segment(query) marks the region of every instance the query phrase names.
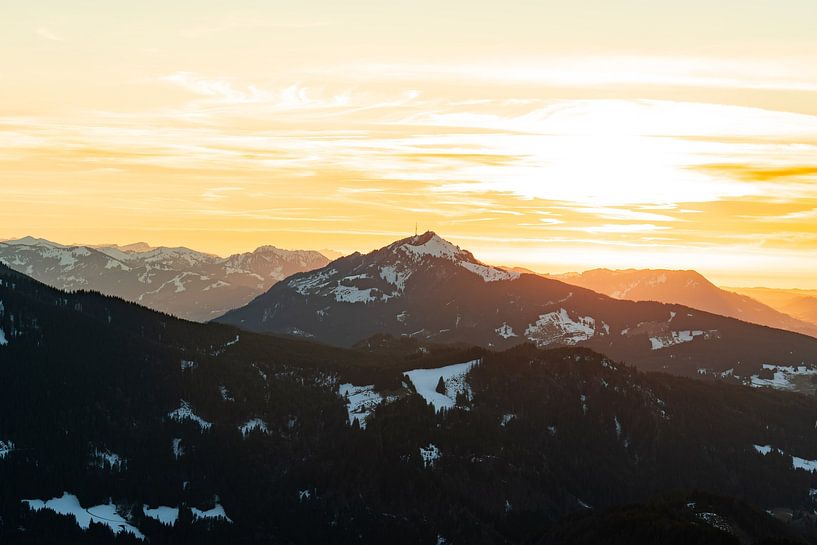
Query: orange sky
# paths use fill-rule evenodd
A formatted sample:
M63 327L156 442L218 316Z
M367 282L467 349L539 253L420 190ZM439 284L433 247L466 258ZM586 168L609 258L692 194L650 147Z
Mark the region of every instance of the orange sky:
M429 2L230 2L71 2L38 0L4 8L0 41L0 239L32 234L62 242L134 242L186 246L222 254L268 245L365 251L412 233L416 222L471 250L483 260L555 273L601 266L695 268L722 284L817 288L817 42L812 36L817 7L813 0L690 2L600 1L499 3Z

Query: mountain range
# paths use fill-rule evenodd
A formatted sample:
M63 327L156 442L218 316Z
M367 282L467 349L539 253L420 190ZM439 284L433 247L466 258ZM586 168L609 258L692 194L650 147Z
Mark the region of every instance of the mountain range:
M727 288L733 291L753 298L799 319L817 325L817 290L791 289L780 289L756 287L754 288Z
M762 303L769 297L756 291L733 289L723 289L715 285L698 272L691 270L645 270L631 269L623 270L596 269L583 272L549 276L566 283L579 286L620 299L640 301L654 301L678 304L709 312L775 328L799 332L817 338L817 320L799 317L793 310L796 303L787 305L777 301L773 303ZM794 293L790 299L797 299Z
M416 338L425 342L466 344L501 350L527 341L540 347L583 346L649 370L660 370L687 376L711 375L749 381L767 365L797 367L817 364L817 338L754 324L677 304L622 300L549 278L492 267L432 232L400 240L365 255L354 253L317 270L293 275L243 307L228 312L216 321L253 331L291 335L347 347L378 333Z
M92 246L82 245L68 246L33 237L0 242L0 262L47 284L65 290L93 290L105 294L114 295L150 308L195 321L206 321L247 302L279 281L295 273L323 267L330 261L319 252L283 250L272 246L262 246L252 252L234 254L225 258L180 247L151 247L144 243L121 246L114 245Z
M0 264L0 543L346 544L350 543L431 544L520 544L671 543L776 544L817 543L817 444L813 441L817 398L719 381L705 382L659 373L646 373L585 348L570 346L545 351L527 343L502 352L383 336L367 340L352 349L239 330L229 325L192 323L96 292L61 292ZM484 284L525 281L480 265L459 252L437 278L440 284L461 268ZM409 240L410 252L452 249L431 236ZM419 264L434 265L424 257L407 263L415 280L428 280ZM594 294L595 298L640 309L645 303L622 302ZM564 286L556 281L534 277L535 285ZM387 294L371 285L368 298ZM411 278L406 278L404 295L411 294Z

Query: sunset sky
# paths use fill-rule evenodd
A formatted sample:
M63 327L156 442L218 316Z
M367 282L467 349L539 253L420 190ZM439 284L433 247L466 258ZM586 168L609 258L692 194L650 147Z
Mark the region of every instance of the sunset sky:
M488 262L555 272L601 267L695 268L721 284L817 288L817 0L719 0L435 1L122 1L11 0L0 7L0 239L32 235L63 242L182 245L223 255L260 246L367 251L420 229L432 229Z

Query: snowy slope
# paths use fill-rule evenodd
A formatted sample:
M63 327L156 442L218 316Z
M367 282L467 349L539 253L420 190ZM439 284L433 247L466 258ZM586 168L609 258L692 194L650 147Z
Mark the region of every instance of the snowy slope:
M0 262L54 287L67 290L92 290L111 295L115 295L151 308L196 321L206 321L228 310L245 304L277 282L293 274L323 267L329 260L317 252L284 250L269 246L261 246L253 252L232 255L225 258L181 247L166 247L154 248L142 243L125 246L67 246L42 239L26 237L18 240L0 242Z

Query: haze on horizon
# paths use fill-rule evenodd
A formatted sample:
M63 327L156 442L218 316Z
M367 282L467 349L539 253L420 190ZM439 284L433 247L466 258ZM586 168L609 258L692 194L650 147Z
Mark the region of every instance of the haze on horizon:
M62 242L170 245L227 254L271 243L281 247L367 251L413 233L415 222L468 249L484 261L555 273L599 267L696 269L719 284L817 288L817 43L813 32L817 3L810 0L687 2L608 1L499 3L431 2L231 2L77 2L33 0L5 6L0 28L0 204L0 239L32 235Z

